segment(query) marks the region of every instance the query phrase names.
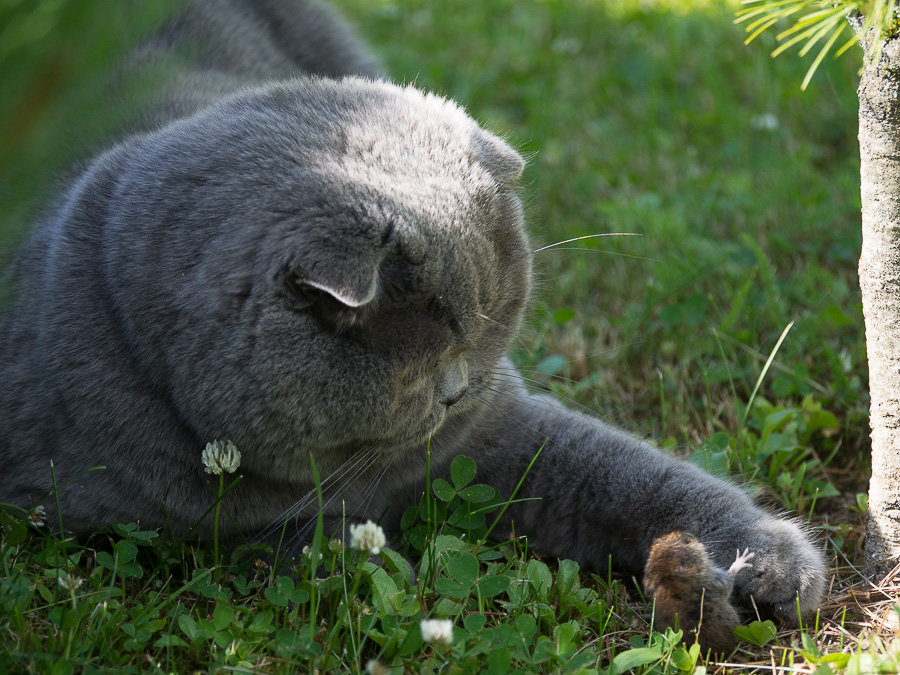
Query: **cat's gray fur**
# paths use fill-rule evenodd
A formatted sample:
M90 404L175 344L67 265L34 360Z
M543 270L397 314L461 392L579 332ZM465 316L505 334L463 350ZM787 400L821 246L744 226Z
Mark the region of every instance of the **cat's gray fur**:
M214 498L199 458L211 439L231 439L242 453L241 481L227 498L225 528L262 531L289 511L302 524L314 515L309 453L326 481L327 517L379 518L395 528L398 510L422 491L427 438L437 472L458 452L476 458L479 478L509 495L539 448L545 446L518 496L541 498L512 505L508 518L535 549L601 569L611 554L616 567L640 572L654 537L677 529L693 533L705 544L716 565L727 568L737 548L755 551L754 568L736 583L737 601L795 621L797 593L804 613L818 606L824 587L824 559L802 529L757 507L741 490L549 398L528 394L505 353L519 326L529 294L531 254L514 185L524 163L506 143L481 129L453 102L377 80L381 69L328 9L305 1L220 0L200 3L134 55L134 67L163 58L179 69L134 132L90 162L27 241L13 271L18 297L0 325L0 500L28 507L42 502L57 522L50 492L52 459L65 528L83 532L118 519L183 532L196 525Z

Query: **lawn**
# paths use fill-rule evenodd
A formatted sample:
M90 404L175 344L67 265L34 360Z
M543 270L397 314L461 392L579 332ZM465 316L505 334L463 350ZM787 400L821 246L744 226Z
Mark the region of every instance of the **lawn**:
M520 542L480 543L493 519L480 508L498 497L479 487L467 461L408 520L406 547L423 555L415 585L396 552L382 552L383 566L373 566L364 554L323 541L309 555L334 574L308 564L291 577L280 575L250 553L213 567L213 549L123 525L85 542L67 541L5 513L0 551L0 670L67 672L118 667L134 670L359 670L376 672L513 670L642 672L751 671L794 666L807 672L871 672L879 663L891 673L900 667L893 594L878 592L860 574L868 442L865 346L856 268L860 245L856 83L859 53L824 62L806 92L799 90L808 63L789 55L772 60L770 35L746 46L731 2L672 0L396 0L342 0L338 3L397 79L453 98L530 158L522 189L535 250L584 235L603 235L537 251L534 311L512 354L532 383L716 471L729 472L775 509L789 510L816 530L837 575L819 618L797 631L752 625L736 653L717 659L679 645L676 634L652 631L649 609L633 579L587 574L570 561L542 560ZM108 120L92 108L110 61L159 11L128 12L60 2L42 2L43 21L22 19L27 2L0 11L0 241L4 262L60 171L109 133ZM421 618L450 618L455 630L452 644L422 643Z

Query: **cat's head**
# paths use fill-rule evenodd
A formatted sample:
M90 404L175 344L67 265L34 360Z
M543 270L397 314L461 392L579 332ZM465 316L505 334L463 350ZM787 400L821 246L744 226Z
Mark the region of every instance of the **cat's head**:
M136 349L136 361L202 438L230 438L242 449L246 469L291 478L294 464L313 450L321 464L369 446L398 450L420 445L447 420L476 406L490 384L492 371L517 332L529 291L531 257L514 186L524 162L503 141L483 130L455 104L410 88L352 78L341 81L303 79L239 93L214 107L131 143L128 168L120 178L108 262L118 312Z

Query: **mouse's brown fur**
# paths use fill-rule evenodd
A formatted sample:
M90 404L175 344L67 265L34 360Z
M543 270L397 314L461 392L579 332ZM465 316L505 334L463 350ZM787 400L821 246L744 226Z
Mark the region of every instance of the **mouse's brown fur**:
M692 534L676 531L657 538L653 543L644 571L643 587L648 596L655 598L655 619L657 626L680 627L685 633L686 642L694 635L703 648L719 652L729 652L737 642L732 631L741 622L730 601L735 575L749 563L745 563L753 554L739 552L735 563L727 570L716 567L711 561L703 544Z

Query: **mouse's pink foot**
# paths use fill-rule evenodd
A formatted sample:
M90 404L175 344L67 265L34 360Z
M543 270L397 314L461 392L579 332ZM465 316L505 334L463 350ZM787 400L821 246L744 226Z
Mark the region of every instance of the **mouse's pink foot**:
M742 554L739 548L737 551L736 558L727 571L731 574L734 575L743 569L753 567L749 560L755 557L755 553L750 552L749 548L745 548Z

